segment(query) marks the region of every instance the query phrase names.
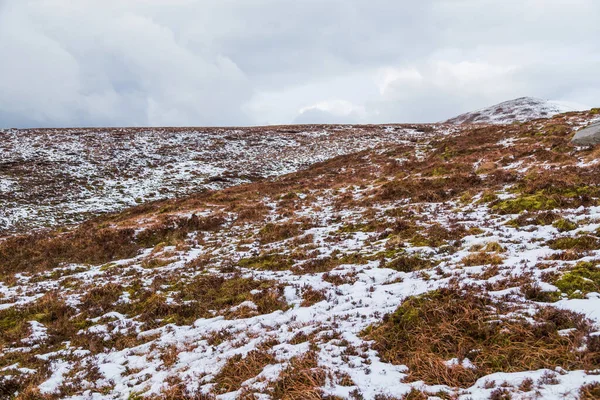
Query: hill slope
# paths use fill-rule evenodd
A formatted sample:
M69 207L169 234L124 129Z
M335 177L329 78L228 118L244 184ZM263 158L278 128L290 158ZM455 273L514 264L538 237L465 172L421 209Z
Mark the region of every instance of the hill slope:
M455 398L460 399L525 398L533 394L542 398L594 398L600 389L600 336L600 169L598 149L577 149L569 143L575 129L596 117L587 111L519 125L472 126L343 155L279 177L144 205L101 217L74 228L8 238L0 242L0 393L27 399L151 398L172 399L353 399Z
M430 126L395 125L391 126L293 126L242 128L153 128L0 130L0 234L78 222L103 213L120 210L144 202L180 196L204 190L222 188L292 172L319 161L384 144L401 143L433 130Z
M515 122L523 122L541 118L548 118L560 113L576 111L580 110L580 107L562 102L555 102L529 97L524 97L500 103L489 107L463 114L445 121L445 123L456 124L470 124L474 123L481 124L509 124Z

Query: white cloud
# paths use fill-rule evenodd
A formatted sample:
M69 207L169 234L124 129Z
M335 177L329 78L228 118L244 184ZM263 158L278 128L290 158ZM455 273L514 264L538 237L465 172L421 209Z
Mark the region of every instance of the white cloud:
M226 125L280 123L299 121L376 122L433 121L509 98L526 95L600 105L600 41L600 2L593 0L425 0L417 3L383 0L193 0L0 0L0 126L137 125Z
M334 100L324 101L308 106L304 107L299 110L299 115L295 118L294 122L299 123L359 123L367 120L367 113L365 107L360 105L356 105L346 100L336 99Z
M150 16L128 10L119 2L84 1L90 10L80 4L71 8L67 2L24 1L12 3L0 14L0 52L4 61L0 65L0 111L15 120L21 117L24 125L206 125L251 122L240 109L252 94L252 86L245 75L231 59L210 49L192 51L168 26L159 24ZM142 8L139 2L130 2L129 6ZM155 4L166 4L155 0Z
M377 79L377 84L379 88L380 95L385 96L389 93L391 86L413 85L421 83L424 78L417 68L413 67L407 68L400 68L388 67L382 69L379 73Z

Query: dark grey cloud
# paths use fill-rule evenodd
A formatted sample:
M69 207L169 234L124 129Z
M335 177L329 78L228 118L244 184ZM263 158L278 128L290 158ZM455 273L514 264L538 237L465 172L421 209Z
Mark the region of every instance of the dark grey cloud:
M103 0L0 0L0 126L171 125L236 125L301 122L338 122L343 123L433 121L514 97L533 96L597 106L600 102L600 41L600 2L591 0L429 0L414 2L383 0Z

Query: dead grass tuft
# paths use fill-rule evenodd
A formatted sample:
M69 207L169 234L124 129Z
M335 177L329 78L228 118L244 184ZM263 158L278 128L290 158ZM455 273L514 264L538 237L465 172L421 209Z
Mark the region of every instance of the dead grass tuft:
M590 329L589 322L577 314L552 308L544 308L534 317L535 323L530 323L523 319L502 317L510 310L486 297L477 296L473 292L454 289L441 289L421 296L409 298L393 314L386 316L382 324L370 327L364 333L365 338L374 341L373 347L378 351L384 361L409 367L409 379L422 380L429 384L442 384L457 387L470 387L478 378L496 372L516 372L561 366L566 369L592 369L598 367L597 354L590 350L582 353L579 349ZM449 366L444 362L455 358L460 360L469 359L476 368L465 367L460 364ZM558 330L576 328L569 336L559 335Z
M274 362L276 358L264 350L254 350L243 356L240 354L234 356L229 359L214 378L215 384L215 391L220 394L236 391L241 388L242 383L260 374L264 367Z
M503 258L495 253L479 252L478 253L470 254L464 257L461 261L466 267L488 265L501 265L503 262Z
M318 354L312 351L301 356L292 358L288 366L280 374L279 379L272 385L272 394L274 398L284 400L320 400L324 397L320 388L325 384L327 375L324 369L318 366Z
M590 400L599 399L600 397L600 383L596 382L595 383L591 383L583 386L579 389L579 400Z
M308 228L307 226L302 226L301 224L293 222L286 222L277 224L269 223L259 230L259 237L262 244L266 244L283 240L288 239L301 234L304 230Z
M303 307L308 307L326 299L325 290L317 290L311 287L307 287L303 289L302 296L303 300L300 305Z

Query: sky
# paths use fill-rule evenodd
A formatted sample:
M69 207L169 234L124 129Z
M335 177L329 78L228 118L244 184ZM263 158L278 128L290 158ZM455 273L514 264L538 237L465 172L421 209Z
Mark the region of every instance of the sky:
M513 98L527 96L571 102L590 107L600 107L600 0L132 0L0 0L0 128L20 127L141 126L229 126L305 123L353 123L434 122Z

